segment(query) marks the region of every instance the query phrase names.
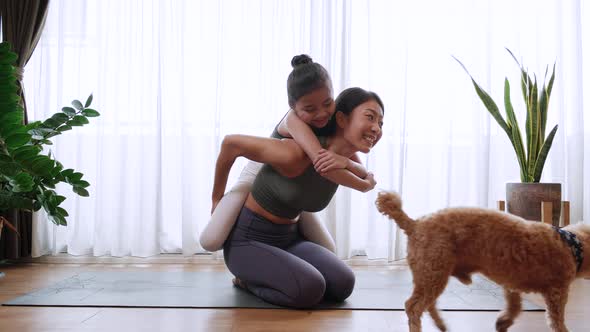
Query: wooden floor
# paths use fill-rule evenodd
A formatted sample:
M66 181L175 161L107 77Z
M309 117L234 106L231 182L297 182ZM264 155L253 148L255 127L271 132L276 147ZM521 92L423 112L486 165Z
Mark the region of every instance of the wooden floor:
M406 318L404 311L322 310L314 311L263 309L157 309L91 308L27 307L11 307L1 306L0 311L0 332L37 332L140 331L144 332L161 331L275 331L285 332L298 331L407 331ZM146 259L130 258L95 258L63 256L47 257L20 264L0 266L0 270L7 274L0 281L0 303L49 285L82 271L139 271L143 270L158 271L196 271L225 269L222 261L199 255L187 258L171 255L166 255ZM566 317L570 331L590 331L590 280L578 280L571 289ZM451 331L493 331L497 312L446 312L441 313ZM510 331L549 331L545 323L544 312L524 312ZM403 263L393 264L356 259L349 262L354 270L382 270L406 268ZM437 331L426 314L424 318L424 331ZM543 305L538 296L526 296L530 301Z

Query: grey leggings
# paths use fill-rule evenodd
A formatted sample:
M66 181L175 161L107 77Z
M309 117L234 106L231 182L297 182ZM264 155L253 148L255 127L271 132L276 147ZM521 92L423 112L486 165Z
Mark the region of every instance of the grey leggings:
M246 284L247 289L255 295L272 304L296 308L310 308L323 300L334 301L343 301L353 292L355 277L351 269L330 251L314 243L305 240L300 236L297 224L285 225L273 223L243 207L236 223L224 245L224 256L226 265L233 274Z

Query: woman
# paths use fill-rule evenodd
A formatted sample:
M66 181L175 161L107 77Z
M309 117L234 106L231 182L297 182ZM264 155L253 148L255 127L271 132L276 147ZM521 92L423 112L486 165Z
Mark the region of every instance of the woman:
M312 307L324 299L342 302L352 293L355 280L352 270L331 252L323 247L302 238L298 230L298 219L303 211L317 212L325 208L335 193L338 185L317 173L310 160L300 146L291 139L277 139L238 135L225 136L217 161L213 193L213 206L223 194L231 167L237 157L242 156L265 164L257 175L251 190L224 247L224 256L227 267L236 277L234 283L266 301L278 305L297 308ZM358 152L368 153L381 137L383 105L377 94L358 88L350 88L343 91L336 100L336 112L332 120L334 133L328 137L318 137L325 149L348 158Z
M327 71L321 64L314 62L309 56L302 54L294 57L291 61L292 70L287 79L287 94L290 110L276 127L271 136L275 138L293 138L314 162L316 169L322 172L322 175L331 181L364 192L373 189L375 181L362 165L356 155L346 158L322 148L316 136L327 136L331 130L328 124L335 111L331 79ZM210 221L200 235L200 244L205 250L216 251L222 248L245 202L256 176L262 164L250 161L241 173L237 182L227 194L216 193L223 196L213 207ZM335 252L335 244L327 230L313 213L303 213L299 221L300 229L305 238Z

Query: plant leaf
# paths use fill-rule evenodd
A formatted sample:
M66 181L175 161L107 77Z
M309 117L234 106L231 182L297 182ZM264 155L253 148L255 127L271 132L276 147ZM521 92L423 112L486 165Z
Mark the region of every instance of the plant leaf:
M55 162L47 157L43 159L39 160L32 164L31 169L31 171L37 174L44 175L49 175L55 165Z
M72 129L73 128L69 125L65 124L61 126L56 129L57 131L62 132L67 131Z
M15 148L23 145L27 143L31 140L31 135L26 133L23 133L19 134L15 134L10 136L6 138L5 143L9 148Z
M83 123L81 123L77 120L73 119L68 121L67 120L66 125L71 126L83 126Z
M63 107L62 110L62 112L66 114L67 116L72 117L75 115L76 115L76 110L74 108L70 107Z
M65 201L66 197L60 195L56 195L54 196L55 198L56 204L59 205L64 201Z
M522 68L521 64L520 63L517 59L515 55L513 54L511 50L505 47L505 48L515 61L518 65L518 66Z
M7 193L5 190L0 193L0 210L13 209L25 209L29 210L33 208L33 203L32 199L13 194L14 193Z
M547 103L548 99L547 92L545 85L544 84L540 93L538 106L539 110L539 119L540 117L539 130L538 145L540 148L544 142L547 117L547 109L548 105Z
M73 100L71 104L72 104L72 106L79 111L83 110L84 108L82 104L79 100Z
M79 195L83 197L88 197L89 195L88 191L86 189L79 187L73 187L73 191Z
M72 175L75 171L72 169L66 169L62 171L61 170L61 174L65 177L68 177Z
M62 123L58 121L51 118L47 118L41 125L41 127L47 128L51 128L53 129L58 127L63 124Z
M539 182L541 177L544 166L548 153L550 149L555 135L559 125L555 125L555 126L549 134L542 147L541 148L540 152L535 164L534 171L534 182Z
M87 117L96 117L100 116L100 113L93 109L86 109L82 111L82 114Z
M507 116L507 120L511 125L511 135L509 135L512 144L517 156L517 160L519 164L520 168L520 176L522 182L526 182L527 162L525 155L522 139L517 119L514 113L513 107L511 103L510 92L510 87L508 79L506 77L505 81L504 94L504 99L506 112Z
M543 116L545 119L542 128L542 132L543 140L545 139L546 121L547 115L547 111L549 104L552 89L555 77L555 62L552 70L552 74L546 89L545 91L546 95L546 102L545 100L546 105L545 109L545 113Z
M13 135L21 134L26 135L24 134L28 134L30 135L27 131L25 126L18 124L20 125L15 125L11 128L7 129L9 130L4 131L3 136L5 137L9 137Z
M85 105L84 107L86 108L90 106L92 102L93 98L93 94L90 94L86 101Z
M38 147L30 145L26 145L20 147L11 152L13 159L20 162L36 157L40 152L42 150Z
M69 216L68 212L64 209L58 206L57 208L56 206L56 211L61 215L65 217Z
M88 119L84 116L81 115L77 115L73 117L72 121L75 121L82 124L87 124L89 123Z
M84 188L86 188L90 186L90 182L89 184L88 182L83 180L79 180L74 183L74 186Z
M529 125L530 139L527 143L529 148L528 153L528 174L529 178L533 178L535 163L537 159L538 151L539 120L539 116L537 98L537 83L535 78L531 98L532 102L530 106L531 106L526 116L529 117Z
M70 117L64 113L54 113L51 118L55 120L61 124L62 124L69 120Z
M549 97L550 97L552 90L553 85L555 76L555 62L554 64L552 74L552 75L549 81L547 88L547 93ZM549 98L548 99L549 101Z
M2 126L2 128L7 127L9 127L5 125L20 125L23 121L23 114L16 111L6 112L6 110L2 110L4 111L0 114L0 126Z
M466 68L460 60L453 56L453 57L461 66L470 77L477 93L484 105L488 110L491 115L495 118L497 122L510 138L510 132L507 124L500 113L496 104L493 100L477 83L469 73Z
M75 184L79 181L80 181L83 176L83 174L78 172L75 172L65 178L70 182L68 183Z

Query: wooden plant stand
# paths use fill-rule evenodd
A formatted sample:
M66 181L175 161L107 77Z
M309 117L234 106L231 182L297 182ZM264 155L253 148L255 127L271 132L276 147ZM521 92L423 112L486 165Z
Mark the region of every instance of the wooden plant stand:
M541 202L541 222L546 223L552 226L552 220L553 202ZM570 201L561 201L561 211L559 227L564 227L570 224ZM497 208L502 211L506 211L505 205L505 201L501 200L497 202Z

